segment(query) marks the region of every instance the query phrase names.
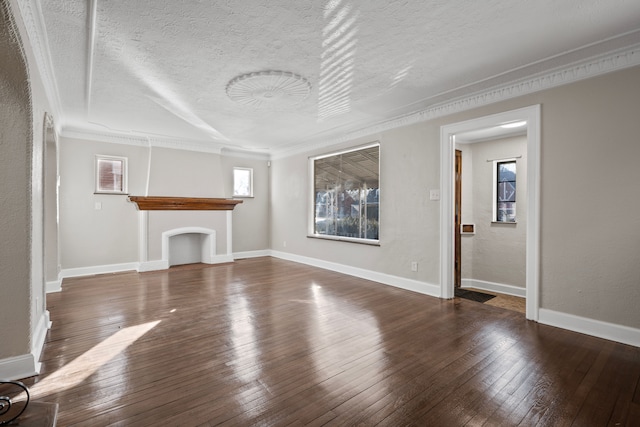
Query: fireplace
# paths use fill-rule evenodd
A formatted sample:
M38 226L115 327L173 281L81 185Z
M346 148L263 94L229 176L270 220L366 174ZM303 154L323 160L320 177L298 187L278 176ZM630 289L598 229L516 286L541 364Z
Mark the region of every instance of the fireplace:
M139 272L166 269L173 265L197 262L211 264L233 262L232 245L232 209L242 200L199 198L167 197L146 197L130 196L129 200L135 203L139 211Z
M166 231L162 233L162 260L169 266L197 263L201 263L212 264L216 263L216 230L199 227L185 227Z

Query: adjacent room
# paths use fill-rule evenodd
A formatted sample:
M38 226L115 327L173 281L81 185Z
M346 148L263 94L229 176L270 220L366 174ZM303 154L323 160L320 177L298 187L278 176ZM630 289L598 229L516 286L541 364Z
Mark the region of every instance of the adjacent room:
M626 0L514 1L277 0L227 1L0 0L0 274L0 422L53 426L252 425L635 425L640 423L640 143L640 3Z

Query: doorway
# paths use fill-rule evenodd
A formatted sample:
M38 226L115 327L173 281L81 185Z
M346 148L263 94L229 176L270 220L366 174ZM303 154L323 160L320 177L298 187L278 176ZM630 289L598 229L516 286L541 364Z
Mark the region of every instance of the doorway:
M441 298L453 298L456 281L456 260L455 191L455 150L456 134L490 128L519 121L526 121L527 147L527 202L526 211L527 215L526 234L526 292L526 318L537 321L539 308L539 198L540 160L539 152L540 142L540 105L528 107L443 126L441 128L441 257Z

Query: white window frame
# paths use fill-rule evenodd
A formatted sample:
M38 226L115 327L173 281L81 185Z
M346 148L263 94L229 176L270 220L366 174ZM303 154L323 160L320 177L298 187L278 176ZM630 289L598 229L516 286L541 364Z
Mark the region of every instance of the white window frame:
M329 157L336 156L343 154L375 147L381 152L381 143L376 142L346 149L320 155L308 157L308 191L309 195L308 204L308 224L307 237L364 244L376 246L380 246L380 228L378 231L378 239L370 239L322 234L316 233L315 224L316 195L315 192L315 171L314 169L315 161ZM380 179L381 159L379 159L378 166L378 179L379 181L378 188L380 188ZM380 226L381 216L381 210L379 206L378 217L378 226Z
M109 194L124 195L128 194L128 158L124 157L107 155L96 155L94 164L95 170L95 194ZM122 163L122 188L118 190L105 189L100 187L100 176L99 163L101 160L112 161L118 161Z
M242 198L253 198L254 196L253 173L253 169L244 167L233 167L233 197ZM249 183L248 193L238 193L237 190L238 186L236 184L236 171L243 171L249 173Z
M497 216L498 212L497 208L498 200L498 193L497 189L498 185L498 174L497 172L499 163L503 163L514 162L516 166L516 187L517 185L517 174L518 166L517 157L508 158L493 160L492 163L493 185L492 206L492 222L500 224L513 224L517 223L517 186L516 189L516 207L515 221L499 221Z

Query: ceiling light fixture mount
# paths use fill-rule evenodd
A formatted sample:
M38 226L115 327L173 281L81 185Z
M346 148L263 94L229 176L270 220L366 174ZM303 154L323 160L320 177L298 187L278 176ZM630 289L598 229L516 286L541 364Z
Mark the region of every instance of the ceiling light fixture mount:
M232 100L241 104L257 108L272 107L287 107L295 105L305 100L309 95L311 91L311 85L308 80L301 76L290 72L270 70L244 74L236 77L227 84L226 91L228 97Z

